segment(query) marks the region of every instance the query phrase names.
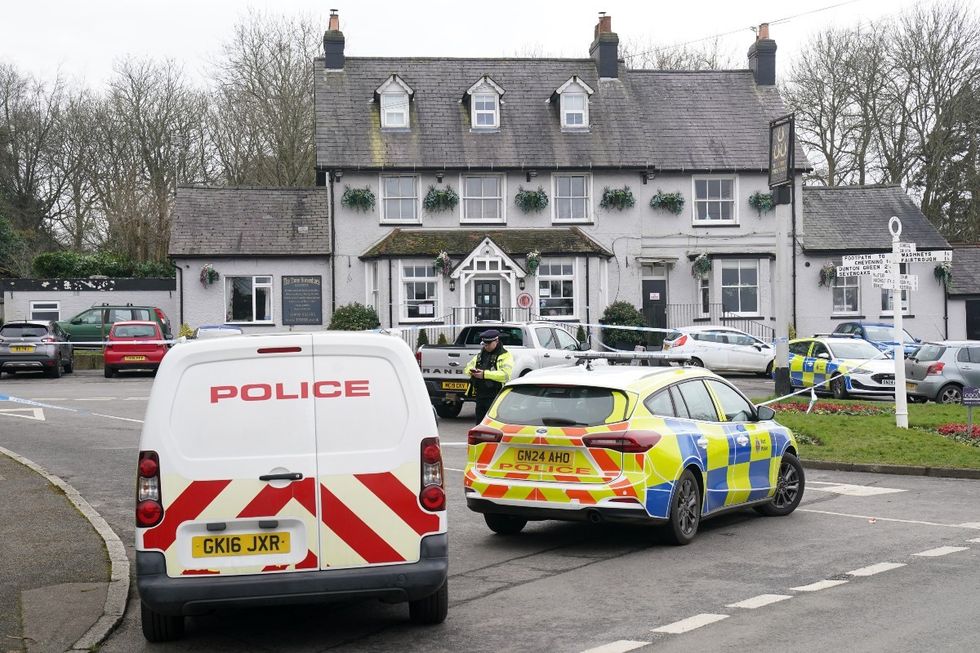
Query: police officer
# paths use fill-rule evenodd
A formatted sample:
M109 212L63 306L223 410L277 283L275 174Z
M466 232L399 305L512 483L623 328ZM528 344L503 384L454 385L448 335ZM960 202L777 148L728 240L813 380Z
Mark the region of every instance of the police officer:
M513 355L504 348L500 341L499 330L490 329L480 333L482 345L481 351L472 358L464 369L464 373L468 374L470 378L469 394L475 398L476 406L476 423L481 423L490 406L504 384L510 380L513 369Z

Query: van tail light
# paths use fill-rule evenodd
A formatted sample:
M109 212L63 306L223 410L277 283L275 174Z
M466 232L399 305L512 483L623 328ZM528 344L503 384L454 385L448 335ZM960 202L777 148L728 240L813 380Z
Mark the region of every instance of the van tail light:
M683 335L680 337L671 344L671 347L679 347L685 345L688 339L688 335Z
M438 437L430 437L422 439L421 446L421 490L419 496L420 503L425 509L433 512L446 510L446 498L444 486L443 464L440 445Z
M140 451L138 464L136 520L137 527L144 528L154 526L162 520L164 512L161 499L159 461L158 454L153 451Z
M943 362L937 362L930 364L926 371L926 375L939 375L943 374L944 364Z
M662 437L658 432L633 430L620 433L609 433L590 435L583 437L583 442L586 447L610 449L624 453L644 453L656 445Z
M468 431L468 445L476 445L486 443L493 443L500 442L504 433L498 429L482 425L478 425Z

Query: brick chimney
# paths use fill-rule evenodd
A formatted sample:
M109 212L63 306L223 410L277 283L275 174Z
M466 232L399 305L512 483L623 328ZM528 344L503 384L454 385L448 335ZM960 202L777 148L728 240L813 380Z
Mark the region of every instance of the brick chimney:
M596 63L599 78L618 78L618 35L611 30L611 16L605 15L605 12L600 12L598 22L595 28L594 38L589 51L590 55Z
M324 33L323 42L325 61L325 68L328 70L342 70L344 67L345 57L344 53L345 39L343 34L340 30L339 20L339 16L336 9L330 9L331 13L329 19L328 30Z
M769 26L767 22L759 25L755 41L748 50L748 59L749 67L752 71L757 85L764 86L773 86L776 82L775 64L776 42L769 38Z

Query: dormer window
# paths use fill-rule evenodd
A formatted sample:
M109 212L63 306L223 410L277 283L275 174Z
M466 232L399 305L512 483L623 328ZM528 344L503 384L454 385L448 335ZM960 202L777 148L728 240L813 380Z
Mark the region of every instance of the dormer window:
M559 100L559 108L561 127L571 130L586 130L590 127L589 112L589 98L595 91L575 75L555 91L551 101L557 96Z
M493 130L500 127L500 107L502 103L501 97L504 93L503 89L492 80L488 75L484 75L479 81L468 89L464 98L469 103L471 114L471 127L475 130Z
M380 103L381 129L408 129L410 125L410 104L414 91L398 76L393 74L380 86L375 91L375 99Z

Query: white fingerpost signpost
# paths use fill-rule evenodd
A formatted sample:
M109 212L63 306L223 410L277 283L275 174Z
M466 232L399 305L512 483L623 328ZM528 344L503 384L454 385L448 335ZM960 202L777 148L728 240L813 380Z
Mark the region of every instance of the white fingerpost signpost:
M948 250L917 251L916 243L901 243L902 223L898 217L892 216L888 225L892 240L892 252L888 254L864 254L842 256L842 265L836 268L837 277L872 276L872 286L891 291L891 302L894 318L894 345L896 424L899 428L908 428L908 415L905 373L905 362L902 293L918 290L918 275L901 274L901 264L915 262L952 262L952 252Z

